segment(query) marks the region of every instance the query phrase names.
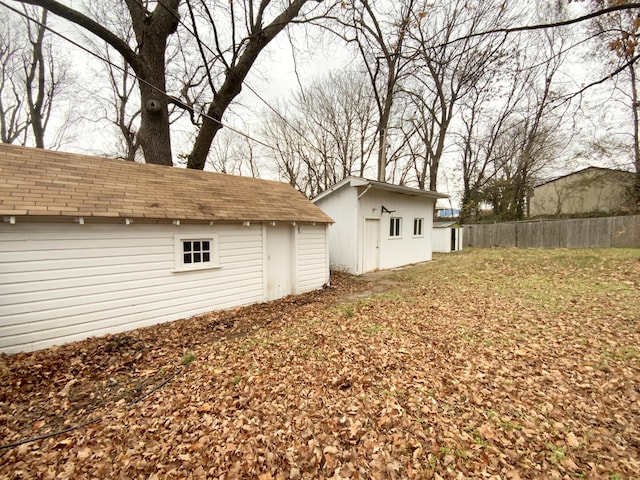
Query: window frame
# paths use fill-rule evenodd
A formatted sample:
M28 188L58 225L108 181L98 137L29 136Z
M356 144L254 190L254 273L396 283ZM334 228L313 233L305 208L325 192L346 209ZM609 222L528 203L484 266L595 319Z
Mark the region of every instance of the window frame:
M389 222L389 239L397 239L402 238L402 217L390 217Z
M419 238L424 237L424 218L420 217L416 217L414 218L413 231L413 237ZM419 231L417 234L416 231L416 226L419 226Z
M200 235L196 234L174 234L174 272L200 271L220 268L219 259L219 242L217 234ZM185 263L184 258L184 242L209 242L209 261L199 261L192 263ZM203 253L202 248L199 253Z

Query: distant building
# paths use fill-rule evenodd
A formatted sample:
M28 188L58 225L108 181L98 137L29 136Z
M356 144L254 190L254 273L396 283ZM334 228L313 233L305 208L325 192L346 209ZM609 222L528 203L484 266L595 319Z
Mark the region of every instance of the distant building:
M529 197L529 217L565 215L575 215L599 212L610 213L624 209L630 205L632 189L635 174L631 172L606 168L594 167L589 167L541 184L533 188Z

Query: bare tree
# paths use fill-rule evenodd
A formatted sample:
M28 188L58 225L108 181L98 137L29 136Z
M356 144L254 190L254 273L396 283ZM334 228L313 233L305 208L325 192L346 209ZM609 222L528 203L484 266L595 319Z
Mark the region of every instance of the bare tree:
M239 136L232 132L223 130L219 135L218 139L212 147L208 160L208 164L213 171L227 174L256 177L260 177L260 167L258 164L255 151L255 146L249 139Z
M369 90L366 76L352 72L330 74L324 78L313 81L304 89L286 98L285 105L266 113L269 120L262 135L275 151L266 153L271 156L275 154L287 181L292 181L290 176L294 171L303 176L296 186L310 196L316 195L349 175L363 176L368 169L371 158L375 155L376 132L375 106ZM299 161L297 168L291 167ZM287 154L294 157L287 159Z
M138 136L147 162L172 165L169 111L169 104L188 109L192 107L176 95L167 95L167 45L179 27L184 27L179 9L182 3L190 13L197 8L200 18L208 19L207 27L213 34L214 46L209 54L205 48L198 48L204 57L206 69L210 75L211 99L203 106L206 115L202 116L193 148L188 158L187 167L203 169L213 139L220 128L223 115L231 103L241 91L243 81L264 48L293 21L301 21L321 8L318 3L307 0L296 0L283 4L268 0L221 3L212 6L204 1L188 0L164 0L153 3L154 8L149 10L150 3L139 0L124 0L135 36L135 42L129 42L86 13L67 6L55 0L18 0L22 2L40 6L57 15L78 25L110 45L121 55L136 74L142 107ZM194 25L192 33L200 47L199 34ZM214 76L214 62L219 68L218 74Z
M23 98L23 89L24 82L21 81L21 54L22 48L15 30L15 25L12 25L8 17L0 18L0 24L2 28L2 35L0 35L0 61L2 67L0 71L0 140L4 143L10 143L19 142L25 144L29 126L27 113Z
M95 122L105 121L113 126L119 133L116 146L117 150L113 152L116 156L130 161L143 160L140 146L139 128L141 112L139 95L136 84L135 75L127 61L107 43L86 32L84 43L96 51L102 52L101 72L107 80L107 85L92 85L91 95L97 104L96 108L104 113L100 116L94 116L91 120ZM131 23L128 19L128 12L126 6L120 3L92 2L87 5L88 11L104 26L128 43L133 42L135 35Z
M299 122L291 115L287 115L283 107L277 107L281 114L270 113L269 120L263 127L263 133L273 147L270 156L275 158L278 176L308 196L314 196L319 190L318 182L321 177L315 169L317 164L316 159L317 158L314 146L301 140L306 137L305 125Z
M428 16L429 21L419 23L419 28L412 30L411 35L416 49L415 64L411 84L406 87L413 106L413 114L409 120L413 124L415 134L419 137L422 147L412 158L413 169L419 188L436 190L439 166L447 145L450 126L458 111L458 103L494 75L508 53L504 46L505 36L472 37L473 32L513 22L515 17L506 9L501 7L502 2L453 0L430 8Z
M619 91L626 100L626 104L631 117L631 146L633 167L636 174L633 195L637 207L640 207L640 97L638 89L639 76L637 63L638 57L638 42L640 38L640 9L611 12L605 16L598 17L594 22L592 28L595 32L600 43L599 50L604 58L605 65L610 69L612 64L622 70L624 77L623 81L614 83L614 87ZM603 2L594 2L597 8L601 8Z
M403 0L399 2L385 2L373 0L357 0L344 4L345 15L338 19L343 29L339 34L355 45L366 68L378 112L377 124L378 146L377 177L379 181L385 181L388 162L387 153L389 127L393 112L394 103L400 91L400 86L411 67L413 61L407 54L406 44L409 39L409 32L416 22L423 18L428 7L424 0Z
M505 164L509 159L499 147L499 143L503 136L508 135L509 122L514 112L515 107L525 93L524 85L514 79L524 73L512 62L513 70L510 75L513 80L509 83L494 82L490 79L484 84L474 88L464 100L460 117L461 127L457 130L461 174L463 187L460 220L464 222L478 215L483 193L487 185L501 169L501 165ZM495 102L497 98L501 99L499 103Z
M53 51L52 45L47 37L47 22L48 18L46 10L29 9L25 7L23 11L25 18L30 18L34 21L13 22L6 17L2 22L3 34L0 39L0 59L2 66L0 89L0 129L3 143L19 142L25 144L31 139L36 147L44 148L46 142L45 135L50 122L55 101L60 98L67 79L67 66Z

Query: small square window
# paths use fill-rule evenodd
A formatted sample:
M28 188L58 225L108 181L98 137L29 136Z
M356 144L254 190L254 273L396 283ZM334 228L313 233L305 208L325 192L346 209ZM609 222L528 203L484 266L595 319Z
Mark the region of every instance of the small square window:
M210 241L183 241L183 258L185 264L196 264L205 263L210 261Z
M416 236L422 236L423 234L423 219L421 218L414 218L414 226L413 235Z
M391 217L390 219L390 223L389 236L392 237L400 237L401 235L401 218L399 217Z
M217 235L213 235L208 238L189 238L185 235L179 234L174 235L175 261L174 267L175 271L194 270L203 269L218 268L219 257L217 250Z

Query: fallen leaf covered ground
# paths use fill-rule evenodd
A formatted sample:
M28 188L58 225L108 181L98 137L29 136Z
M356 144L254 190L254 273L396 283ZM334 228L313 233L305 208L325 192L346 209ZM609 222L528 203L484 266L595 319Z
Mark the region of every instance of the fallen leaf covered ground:
M0 357L0 475L4 478L238 478L277 479L348 478L601 478L609 480L639 478L640 466L640 250L474 250L434 257L436 261L392 273L396 284L379 293L356 294L377 286L342 275L335 277L331 289L32 353Z

